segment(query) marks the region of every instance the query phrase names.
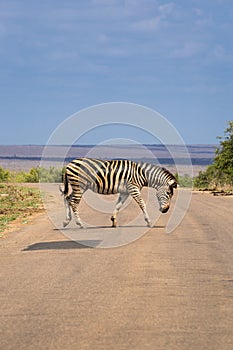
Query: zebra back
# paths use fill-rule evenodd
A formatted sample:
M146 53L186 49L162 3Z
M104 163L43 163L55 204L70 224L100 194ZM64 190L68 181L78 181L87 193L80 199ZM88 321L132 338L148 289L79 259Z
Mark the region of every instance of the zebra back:
M96 192L104 194L109 194L118 193L121 186L122 186L127 182L131 181L137 172L138 164L129 160L105 160L86 158L79 159L75 159L67 165L66 169L66 173L69 178L69 181L73 188L77 184L85 189L88 188Z

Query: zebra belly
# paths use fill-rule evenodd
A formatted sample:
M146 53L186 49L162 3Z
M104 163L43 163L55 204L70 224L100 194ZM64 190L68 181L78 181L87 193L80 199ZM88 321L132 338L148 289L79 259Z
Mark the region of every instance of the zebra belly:
M113 185L113 184L110 186L100 186L95 183L93 183L89 184L88 188L94 192L97 193L107 195L120 193L124 193L127 192L126 183L122 181L120 183Z

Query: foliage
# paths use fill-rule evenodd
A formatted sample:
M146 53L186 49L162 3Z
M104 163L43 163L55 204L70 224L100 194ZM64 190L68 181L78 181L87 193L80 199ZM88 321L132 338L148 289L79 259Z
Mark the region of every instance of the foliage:
M226 129L224 133L224 137L217 137L221 140L220 143L220 147L216 150L216 154L214 159L213 164L208 167L205 172L200 172L198 176L194 181L194 186L198 188L214 189L228 187L233 187L233 121L229 121Z
M42 182L47 182L51 183L54 182L58 183L62 182L62 175L64 171L64 168L62 169L57 168L53 167L48 168L50 169L40 167L39 170L39 181Z
M194 178L194 183L193 181L194 187L201 189L207 189L209 187L210 181L210 180L207 174L207 171L200 171L198 176Z
M28 172L22 171L18 171L18 172L6 170L5 169L0 167L0 182L22 183L30 183L47 182L51 183L58 182L62 182L62 174L64 170L64 169L57 168L53 167L46 168L42 167L35 167L31 168Z
M42 206L42 202L39 190L15 185L1 184L0 187L0 232L4 231L7 227L9 223L19 217L23 218L24 220L33 212L41 210Z
M184 176L178 175L176 172L175 176L177 180L180 187L185 187L192 188L193 186L193 180L188 174L182 175Z
M7 170L6 170L2 167L0 167L0 182L4 182L8 181L10 172Z

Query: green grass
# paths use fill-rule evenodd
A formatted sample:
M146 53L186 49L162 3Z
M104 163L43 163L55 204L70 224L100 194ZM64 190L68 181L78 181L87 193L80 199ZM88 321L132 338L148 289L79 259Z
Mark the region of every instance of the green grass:
M22 218L22 222L26 222L26 219L33 213L40 211L42 208L42 202L40 192L38 189L30 188L16 185L0 184L0 237L2 236L2 232L6 230L10 222L11 222L18 218Z

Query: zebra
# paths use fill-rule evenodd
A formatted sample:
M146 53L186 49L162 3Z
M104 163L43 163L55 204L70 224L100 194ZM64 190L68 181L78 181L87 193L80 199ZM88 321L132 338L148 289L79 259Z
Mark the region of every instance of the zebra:
M66 210L66 218L62 225L65 227L69 224L72 218L71 207L74 214L76 223L81 228L85 228L79 216L79 204L83 194L89 189L97 193L106 195L120 193L113 213L111 217L112 227L117 227L116 216L122 206L130 195L136 202L142 211L148 227L151 227L151 222L146 207L145 203L140 194L142 187L151 187L155 189L161 212L166 213L169 209L170 205L170 201L173 195L173 189L177 187L176 177L164 168L152 164L141 162L135 162L127 159L115 160L104 160L88 158L84 158L74 159L66 166L63 178L64 190L60 186L60 190L64 196L64 202ZM69 183L73 191L69 194Z

